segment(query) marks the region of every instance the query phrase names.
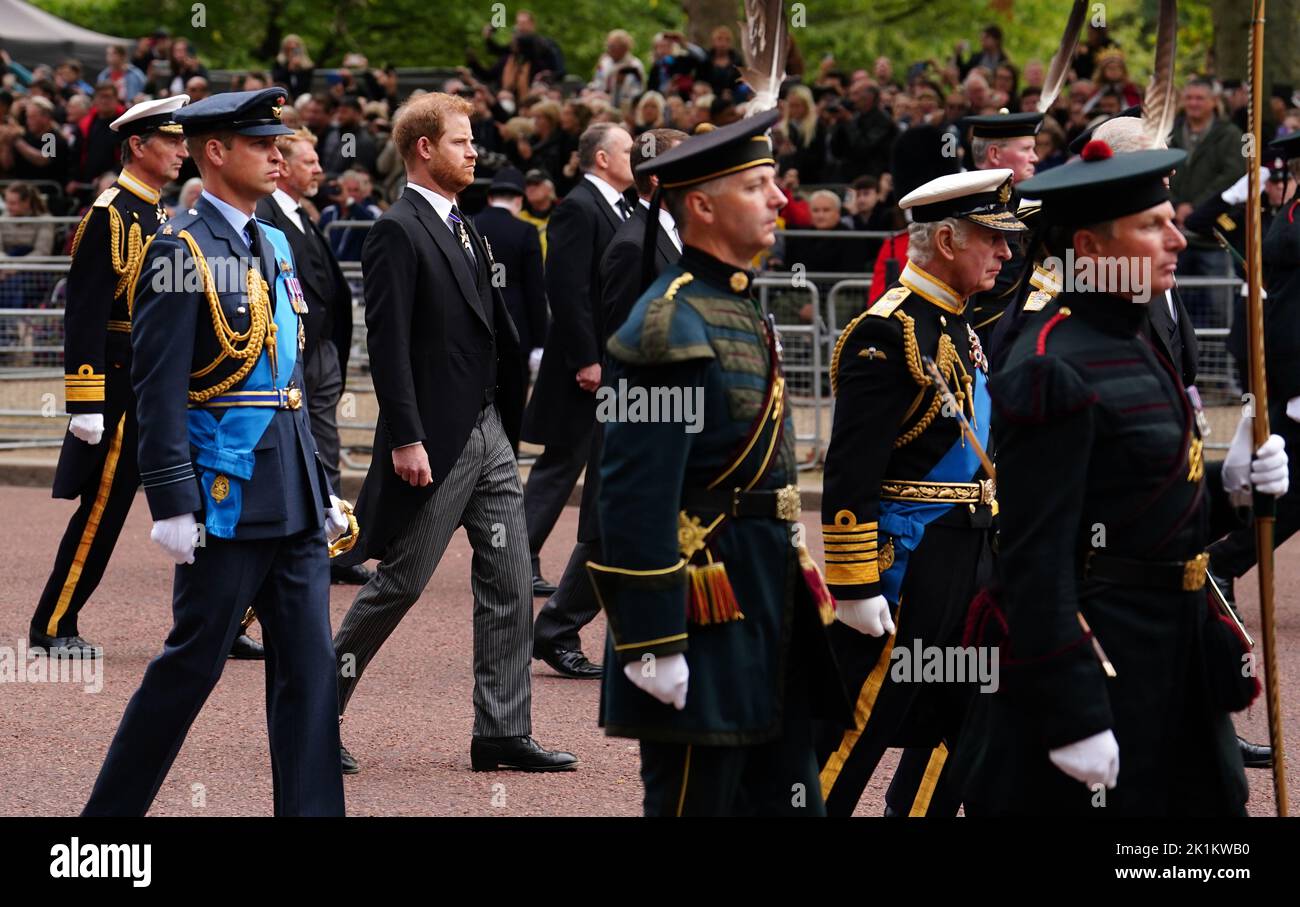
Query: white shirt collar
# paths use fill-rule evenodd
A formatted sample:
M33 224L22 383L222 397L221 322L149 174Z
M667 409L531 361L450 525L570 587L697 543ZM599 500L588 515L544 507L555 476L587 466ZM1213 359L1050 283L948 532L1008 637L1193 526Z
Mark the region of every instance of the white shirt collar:
M665 231L676 248L680 253L682 250L682 243L673 218L671 215L664 207L660 206L659 211L659 216L660 228ZM649 203L647 199L642 198L638 198L639 204L648 211L649 209Z
M271 197L292 223L305 233L306 229L299 216L298 211L300 204L281 188L277 187Z
M207 189L203 189L200 196L207 199L230 224L239 236L246 237L245 228L249 221L254 219L211 193Z
M407 187L419 194L431 204L441 220L446 223L451 213L453 202L437 192L408 181Z
M899 282L913 292L930 302L954 314L962 314L967 302L957 294L955 290L910 260L899 277Z
M592 173L585 173L585 178L593 183L606 201L617 213L619 207L618 203L624 196L608 183L598 176Z

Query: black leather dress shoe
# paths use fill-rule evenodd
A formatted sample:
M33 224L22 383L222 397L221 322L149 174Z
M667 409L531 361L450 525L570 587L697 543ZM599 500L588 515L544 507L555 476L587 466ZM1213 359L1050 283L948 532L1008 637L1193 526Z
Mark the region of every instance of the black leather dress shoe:
M263 646L246 634L242 633L234 639L229 655L230 659L249 660L264 660L265 654Z
M1271 769L1273 763L1273 753L1270 745L1253 744L1238 736L1238 744L1245 768Z
M357 774L359 771L359 765L355 759L345 746L341 745L340 748L341 766L342 774L346 775Z
M50 657L97 659L102 655L102 648L86 640L79 635L53 637L34 630L29 630L29 647L44 649Z
M539 574L533 576L532 587L534 597L548 598L557 592L557 587L547 581Z
M533 772L568 771L576 769L579 760L573 754L562 751L550 751L543 748L530 736L497 738L473 737L471 747L471 770L478 772L502 769Z
M600 678L604 672L602 666L591 662L581 650L564 648L557 646L548 646L534 650L534 657L544 662L562 676L577 679L591 679Z
M360 563L349 566L331 566L331 582L335 584L364 585L373 577L373 572Z

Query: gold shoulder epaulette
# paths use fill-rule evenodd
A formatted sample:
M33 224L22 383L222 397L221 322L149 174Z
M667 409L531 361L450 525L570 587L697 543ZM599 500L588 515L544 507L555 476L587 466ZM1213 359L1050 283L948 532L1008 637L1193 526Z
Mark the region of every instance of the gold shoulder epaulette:
M889 290L885 293L867 310L866 314L878 317L889 318L902 302L910 295L911 291L906 287L899 286Z
M1225 213L1220 214L1216 220L1216 223L1225 230L1230 232L1235 230L1237 226L1236 222L1225 212Z
M900 286L887 291L867 310L859 314L843 329L834 346L830 367L830 375L832 395L836 395L838 390L838 368L844 344L861 322L868 316L889 318L911 292L908 288ZM886 359L884 351L876 351L872 358Z
M693 280L693 275L687 271L672 281L665 292L662 298L670 300L674 298L677 292L680 288Z
M114 186L106 189L98 196L93 204L93 207L109 207L120 191L118 187Z

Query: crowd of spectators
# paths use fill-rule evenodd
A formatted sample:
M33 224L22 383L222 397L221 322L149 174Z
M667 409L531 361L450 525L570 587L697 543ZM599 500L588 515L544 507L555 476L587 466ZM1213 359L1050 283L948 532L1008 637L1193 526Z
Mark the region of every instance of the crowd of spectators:
M26 66L0 51L0 182L38 185L45 210L62 216L83 212L120 161L119 145L108 124L136 101L183 91L196 99L217 91L285 86L285 123L314 133L326 179L310 213L326 225L334 221L374 220L403 190L403 166L390 139L391 118L405 96L394 67L375 67L360 53L346 53L339 68L320 68L299 35L286 35L268 69L242 72L216 84L190 41L160 29L131 47L109 47L102 71L86 71L73 59ZM901 65L881 56L868 68L848 68L831 56L807 66L792 38L775 137L780 182L790 201L782 212L784 228L847 233L834 243L793 236L772 251L770 268L800 263L810 272L870 272L883 237L853 237L853 231L896 232L904 228L890 171L894 143L906 130L925 124L951 133L956 150L971 167L969 144L957 122L966 115L1037 110L1047 69L1042 60L1016 61L997 26L988 26L975 47L961 41L948 57ZM703 124L724 125L740 117L753 91L740 79L744 60L728 27L717 28L702 47L675 30L644 37L615 28L591 72L570 73L561 46L541 32L533 14L520 9L508 34L489 27L440 89L471 100L481 184L506 165L525 173L528 192L520 216L544 228L551 209L579 181L578 139L592 123L617 122L635 136L666 126L692 133ZM1069 142L1098 120L1142 101L1121 47L1101 28L1089 27L1067 81L1037 137L1035 166L1040 171L1066 162ZM1239 139L1245 116L1245 94L1239 83L1197 79L1186 84L1174 142L1193 151L1174 188L1181 210L1226 182L1235 164L1220 152ZM1265 111L1271 130L1300 130L1300 111L1289 87L1276 92ZM345 226L328 234L342 260L358 259L364 229ZM4 233L6 255L40 248L9 227ZM190 163L164 202L175 207L178 190L198 175ZM6 213L17 218L35 207L17 202Z

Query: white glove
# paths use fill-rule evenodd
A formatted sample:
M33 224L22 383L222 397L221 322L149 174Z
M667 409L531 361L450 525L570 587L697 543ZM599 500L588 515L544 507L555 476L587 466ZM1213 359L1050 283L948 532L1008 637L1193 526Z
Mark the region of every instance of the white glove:
M1249 178L1249 173L1242 175L1231 187L1221 193L1221 198L1224 203L1235 206L1246 202L1249 192L1248 186ZM1268 168L1260 167L1259 184L1261 191L1269 176Z
M1280 497L1287 493L1289 485L1288 457L1285 451L1285 441L1280 435L1272 434L1256 452L1251 464L1250 475L1250 483L1253 489L1265 494Z
M334 495L330 495L331 505L327 512L325 529L327 541L332 543L346 532L349 526L347 517L339 506L341 499Z
M1117 783L1119 768L1119 746L1110 729L1050 751L1049 758L1054 765L1064 773L1090 787L1103 783L1107 789L1113 789Z
M1300 397L1297 397L1289 399L1286 408L1286 415L1293 421L1300 422Z
M194 564L197 524L192 512L179 515L154 522L150 538L177 564Z
M875 637L895 633L895 628L886 599L880 595L862 600L839 601L836 605L836 618L858 632Z
M96 445L101 441L104 431L104 418L101 413L93 414L78 414L71 417L69 431L78 439L92 446Z
M629 681L642 690L665 704L673 705L678 711L685 707L689 676L689 669L684 655L676 653L644 661L633 661L624 665L624 672Z
M532 349L529 355L529 370L535 375L539 368L543 352L543 348L538 347Z
M1238 424L1227 455L1224 461L1222 473L1224 486L1235 506L1248 506L1252 487L1266 494L1277 496L1285 494L1289 485L1285 441L1279 435L1273 435L1251 456L1252 434L1252 417L1243 417Z

